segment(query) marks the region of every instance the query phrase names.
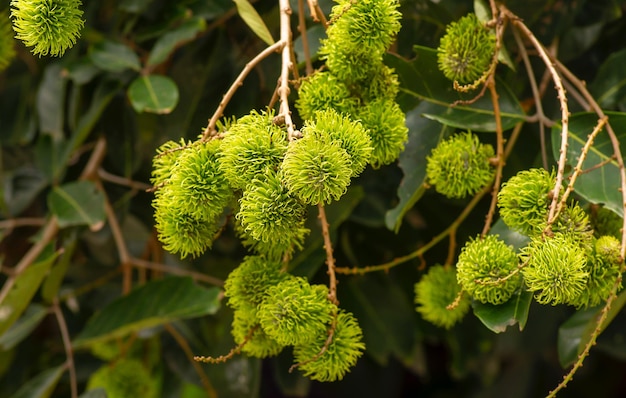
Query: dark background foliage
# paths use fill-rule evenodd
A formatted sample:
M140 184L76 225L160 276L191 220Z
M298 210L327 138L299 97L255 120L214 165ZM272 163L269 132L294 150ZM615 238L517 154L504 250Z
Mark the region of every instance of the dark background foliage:
M83 5L86 26L77 45L60 59L35 57L17 42L18 58L0 75L1 215L3 222L14 219L44 220L51 215L50 193L78 180L98 139L107 142L98 178L122 230L122 236L132 257L167 266L163 271L133 269L134 287L177 269L196 275L210 275L218 285L247 253L228 228L210 251L196 259L183 261L160 250L152 226L152 194L147 192L154 149L167 140L196 139L227 89L244 65L266 46L241 20L231 0L90 0ZM357 276L340 276L339 299L342 307L355 313L364 331L367 352L342 382L319 384L287 371L293 360L290 351L263 361L238 356L225 364L200 366L217 397L267 396L456 397L542 397L559 382L565 371L559 364L557 341L560 325L575 312L573 308L531 305L528 322L522 333L515 325L499 335L489 330L472 314L448 332L424 322L413 307L413 286L427 266L445 261L448 246L444 242L420 257L388 271ZM109 223L97 224L91 229L82 223L60 229L50 250L65 248L58 262L68 266L54 274L63 283L49 295L36 292L24 317L37 320L13 345L0 338L0 397L9 397L44 371L62 365L66 359L57 319L49 308L61 308L72 341L84 332L88 319L122 294L121 256ZM432 190L426 192L415 207L409 207L396 234L388 213L398 205L398 188L407 170L394 165L375 170L367 169L352 185L346 197L328 208L339 267L380 264L416 250L451 223L468 201L446 200ZM626 4L615 0L512 0L505 2L564 63L581 78L600 87L620 73L598 77L600 68L611 57L624 56L626 29ZM203 396L185 385L203 385L176 337L183 339L195 355L220 355L234 346L229 332L232 314L227 307L197 310L201 317L168 317L172 333L161 323L136 336L143 350L157 353L154 374L162 378L163 397ZM625 396L626 316L618 314L562 397ZM435 48L447 25L474 9L468 0L402 0L403 26L391 52L409 60L415 56L414 45ZM266 58L248 77L226 109L226 114L240 116L270 103L280 70L280 56ZM126 92L130 84L141 75L168 75L179 90L179 101L169 114L136 113ZM31 246L41 224L1 230L2 282ZM541 165L539 134L536 124L527 124L505 168L505 178L522 169ZM510 34L505 36L516 71L500 65L497 73L526 111L531 107L532 94ZM295 255L293 272L326 284L321 239L314 229L306 251ZM198 23L194 36L177 42L161 62L148 66L149 56L159 39L186 23ZM76 349L74 359L81 394L89 377L103 362L84 349ZM480 232L489 203L487 198L461 226L456 237L460 243ZM253 4L276 39L279 27L278 1L260 0ZM425 122L417 115L402 163L429 141L420 129ZM69 397L70 382L66 371L53 385L52 393L31 396ZM559 121L559 103L550 87L543 101L547 116ZM103 40L124 45L139 59L138 68L122 50L102 50ZM119 69L97 63L98 51L123 64ZM399 96L400 105L409 113L419 104L414 98ZM605 107L623 112L626 103L622 96ZM309 20L309 37L319 38L323 31ZM407 88L411 77L398 70L403 87ZM328 15L332 2L326 0L319 3ZM449 134L449 128L440 127L434 135ZM163 304L173 299L159 290ZM544 69L535 58L538 77ZM210 283L198 282L210 293ZM0 9L7 9L10 1L4 0ZM481 138L493 140L487 132Z

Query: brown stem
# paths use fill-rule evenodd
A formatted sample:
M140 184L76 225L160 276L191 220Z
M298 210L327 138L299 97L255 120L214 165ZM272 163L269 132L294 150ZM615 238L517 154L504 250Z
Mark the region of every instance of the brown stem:
M290 22L290 18L292 11L288 0L279 0L280 12L280 41L284 43L282 50L281 75L280 73L278 93L280 100L279 116L284 118L286 128L288 133L289 141L296 139L296 134L290 111L288 97L290 92L289 83L289 77L292 66L291 54L292 46L292 36Z
M197 361L195 361L193 353L189 345L184 337L170 324L165 324L165 328L168 332L175 340L184 352L187 358L191 363L199 377L208 397L213 398L217 398L218 396L217 392L212 385L204 371L200 365Z
M54 297L53 302L52 309L55 315L58 324L66 355L66 359L70 382L71 398L77 398L78 396L77 378L72 346L67 325L60 306L58 297Z
M221 280L208 275L184 269L173 267L163 264L132 257L129 260L131 264L136 267L164 272L172 275L191 276L194 280L206 282L206 283L217 286L223 286L224 282Z
M268 47L257 55L249 62L245 66L223 97L217 109L209 121L208 125L204 130L202 134L203 139L207 140L218 133L215 128L218 120L223 114L226 107L239 87L243 85L243 82L247 76L254 68L258 63L273 53L281 50L288 44L282 40L280 40Z
M495 213L498 194L502 177L502 172L504 165L504 145L503 130L500 110L497 91L496 92L495 81L493 75L487 83L490 92L496 125L496 135L497 143L496 156L497 162L495 175L492 190L492 197L489 210L486 216L485 223L481 234L482 238L486 235L491 227L493 217Z
M319 218L321 223L323 239L324 241L324 248L326 252L326 263L328 268L329 282L329 300L336 305L338 304L337 295L337 283L335 270L336 270L335 260L333 254L332 243L330 237L329 227L323 203L319 203L318 206Z
M308 38L306 28L306 23L304 13L304 0L298 0L298 19L299 23L298 28L302 42L303 49L305 61L305 70L307 76L313 73L313 68L310 53Z

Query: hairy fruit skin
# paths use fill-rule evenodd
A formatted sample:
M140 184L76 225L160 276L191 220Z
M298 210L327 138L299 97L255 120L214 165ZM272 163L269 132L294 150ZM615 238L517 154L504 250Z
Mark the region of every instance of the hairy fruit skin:
M298 90L298 98L295 103L296 108L303 119L307 120L313 118L316 112L333 109L339 113L350 114L358 107L358 99L351 96L349 89L341 80L328 71L324 71L315 73L303 80Z
M546 225L548 210L555 181L555 174L542 169L528 169L518 173L503 184L498 195L498 205L501 218L508 227L531 237L541 234Z
M528 264L521 270L528 290L534 292L536 301L542 304L563 304L576 305L579 297L582 293L589 278L589 271L587 265L587 255L581 248L577 241L567 234L558 233L551 237L543 239L539 236L533 238L530 244L522 249L521 259Z
M489 161L495 154L492 146L487 144L481 144L477 136L468 132L455 135L448 139L440 142L427 158L427 166L426 171L429 182L440 193L450 198L461 198L477 193L493 179L495 172Z
M370 164L375 168L390 164L395 161L403 150L408 139L408 129L405 123L406 116L397 103L392 100L380 98L369 103L359 110L358 116L364 127L368 130L371 140L373 148Z
M470 240L463 248L457 262L457 279L462 288L475 299L483 303L488 303L496 305L506 303L520 286L520 278L518 274L505 280L502 279L507 277L518 268L518 258L512 246L508 246L495 235L488 235L481 239Z
M334 200L338 200L347 190L353 171L350 156L338 142L321 140L313 135L308 135L290 144L282 164L282 169L286 186L294 195L307 204L329 203Z
M430 322L437 326L449 329L463 318L468 311L470 306L470 301L465 294L459 302L454 308L448 309L447 306L451 305L457 298L458 294L461 292L461 288L457 281L456 273L453 268L446 267L439 265L431 266L428 271L414 287L415 297L416 309L426 321Z
M121 359L110 364L106 364L91 375L87 384L87 390L92 390L98 388L103 388L109 398L121 398L136 397L155 398L159 395L157 385L150 375L148 371L141 362L135 359Z
M280 175L273 172L258 176L248 186L240 200L240 207L236 217L240 222L245 233L255 240L263 242L269 256L279 258L285 253L290 252L295 248L301 248L303 241L310 231L304 226L306 219L306 208L304 204L290 193L284 184Z
M336 317L336 324L331 342L323 352L329 334L325 332L317 335L312 341L306 344L299 344L294 347L294 358L304 375L318 381L325 382L341 380L344 376L355 364L365 349L362 331L356 319L351 313L340 310Z
M278 355L283 350L284 346L266 334L260 326L255 312L240 310L235 310L231 331L236 344L243 344L251 333L251 337L242 348L242 352L250 356L258 358L264 358Z
M265 333L282 345L295 345L308 343L316 339L320 335L324 335L333 314L338 308L328 300L328 288L323 285L310 285L304 277L291 277L278 284L271 287L267 290L267 297L259 307L258 312L259 321Z
M474 14L469 14L450 24L446 29L446 33L441 39L437 52L439 68L448 79L464 84L471 83L479 79L489 68L492 61L496 45L495 34L483 25Z
M43 56L49 55L60 56L64 54L66 50L72 47L76 42L84 25L82 18L84 12L78 7L82 4L80 0L11 0L11 14L16 37L28 47L32 47L33 54Z

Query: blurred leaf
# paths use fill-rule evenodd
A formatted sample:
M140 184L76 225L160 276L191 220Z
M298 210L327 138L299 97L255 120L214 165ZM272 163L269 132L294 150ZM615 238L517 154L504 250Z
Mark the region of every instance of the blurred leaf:
M519 330L522 331L526 324L528 317L530 305L532 301L533 293L521 289L517 292L506 303L498 305L486 304L474 300L472 303L473 311L479 320L488 328L496 333L504 332L508 326L519 325Z
M269 30L260 16L248 0L233 0L236 4L239 15L255 34L268 45L273 45L274 40Z
M153 0L122 0L118 6L119 9L130 13L140 13L144 11Z
M530 242L530 238L528 236L520 234L519 232L512 230L499 218L492 226L490 230L489 229L489 234L496 235L503 241L508 245L513 246L517 250L525 246Z
M613 148L606 130L597 135L591 148L587 155L582 167L583 173L578 177L574 186L576 193L588 201L595 204L601 204L623 217L622 194L620 190L621 183L619 171L616 161L612 159ZM598 118L595 113L578 113L569 117L569 129L567 153L567 164L573 168L577 163L588 136L597 124ZM615 131L622 148L626 145L626 113L606 112L609 117L609 122ZM552 129L552 147L554 156L558 160L561 143L561 124L556 122Z
M146 64L148 67L157 65L166 60L177 47L188 41L193 39L198 33L206 29L206 21L202 18L194 17L184 22L181 26L180 26L160 37L156 42L151 52Z
M578 349L582 342L582 337L585 331L589 326L590 322L594 320L599 311L598 307L585 310L579 310L559 327L557 345L559 359L561 366L565 368L574 363L578 355Z
M426 190L424 184L426 180L426 158L443 137L447 127L433 120L423 117L423 113L429 113L438 106L425 101L406 114L406 125L409 129L409 140L399 158L399 166L405 175L398 188L397 194L400 201L395 208L388 211L385 218L386 225L388 229L398 232L404 216L420 198Z
M326 32L324 28L321 24L316 24L306 30L306 36L308 41L309 51L309 55L313 61L317 58L317 53L321 44L321 40L327 37ZM298 36L294 41L294 52L298 63L304 65L305 60L305 56L303 44L302 36Z
M92 62L91 57L85 56L72 62L68 62L63 72L65 75L75 83L79 85L83 85L91 81L97 75L102 71Z
M559 327L557 346L560 365L565 368L573 364L583 350L590 338L593 331L597 327L597 322L603 309L601 306L578 311ZM621 311L626 303L626 291L622 291L617 297L610 308L609 312L600 332L602 332Z
M77 246L77 242L76 233L71 233L69 237L63 241L63 250L59 258L55 263L42 285L41 292L42 299L46 302L51 303L58 293L61 287L63 281L69 268L70 264L73 260L74 253Z
M413 46L416 56L413 60L409 61L396 56L388 56L387 63L392 67L396 69L401 83L401 87L398 101L407 104L415 103L420 100L425 100L437 106L425 116L446 125L457 128L469 130L490 132L495 131L495 119L491 99L488 93L469 106L461 104L450 108L451 104L458 100L468 100L474 98L478 92L460 93L454 90L452 82L448 80L438 68L436 50L420 46ZM497 88L503 129L508 130L525 118L524 112L515 95L503 81L497 79Z
M52 368L40 373L36 376L24 384L16 393L11 396L11 398L47 398L51 396L55 388L66 368L65 366L58 366L60 367Z
M141 67L140 59L134 51L129 47L123 44L114 42L109 40L103 40L93 45L90 51L90 56L93 63L98 67L103 70L111 72L120 72L126 69L131 69L136 71L140 71Z
M132 332L181 319L198 317L215 313L219 308L219 288L206 288L198 286L190 277L168 277L164 279L152 281L135 289L127 295L116 300L92 317L74 342L74 347L84 347L97 341L101 341L123 336Z
M398 284L388 278L382 278L378 275L369 274L359 277L352 277L346 281L346 287L341 300L353 312L362 328L367 354L374 358L379 364L387 364L391 355L405 363L410 363L413 359L411 357L418 333L414 307Z
M40 135L36 141L35 152L36 156L35 161L39 171L46 174L45 175L49 183L55 183L62 178L67 166L67 159L63 155L67 153L68 147L68 141L62 137L60 139L47 135Z
M8 216L15 217L31 205L33 201L43 189L45 189L49 182L39 170L29 166L25 166L10 172L6 172L2 174L3 195L7 210Z
M42 81L37 92L37 112L39 124L39 128L41 132L51 135L54 139L59 140L63 138L64 111L65 101L65 91L67 80L63 78L61 63L54 63L45 68Z
M139 77L132 82L128 90L128 96L135 111L139 113L143 112L147 112L159 114L168 114L174 109L178 102L179 98L179 93L175 82L169 77L157 75L151 75L149 76L143 76Z
M105 198L103 194L92 181L75 181L58 187L54 187L48 196L48 204L52 213L57 217L58 224L60 228L65 228L70 226L89 225L92 230L97 230L102 226L105 219Z
M626 63L626 49L619 51L611 54L601 66L593 82L588 86L591 93L602 108L611 108L615 106L626 98L626 68L623 67Z
M36 304L31 304L25 311L22 317L17 320L4 334L0 334L0 350L9 350L18 345L23 340L30 335L30 334L41 322L48 313L48 309L42 305Z
M18 275L14 276L15 280L14 284L2 302L0 302L0 337L15 323L28 306L59 253L53 251L53 246L49 244L40 255L37 261L26 268L23 272Z
M98 388L91 390L87 391L79 396L79 398L107 398L107 394L105 390L102 388Z

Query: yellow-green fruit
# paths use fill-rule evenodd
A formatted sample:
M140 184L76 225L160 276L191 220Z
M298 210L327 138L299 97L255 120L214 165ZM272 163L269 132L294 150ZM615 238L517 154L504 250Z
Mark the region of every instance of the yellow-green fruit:
M295 362L300 364L299 369L309 378L323 382L341 380L348 371L354 366L365 349L362 331L356 319L351 313L340 311L337 315L335 329L330 344L327 344L328 336L326 332L318 334L314 340L305 344L299 344L294 347L294 356Z
M517 271L518 259L513 247L507 245L496 235L488 235L481 239L470 240L463 248L457 262L457 279L462 288L475 299L483 303L488 303L496 305L506 302L520 286L520 279L519 274L511 274Z
M578 242L568 234L557 233L552 237L544 237L539 236L532 238L530 244L521 250L521 259L527 264L522 269L523 277L528 290L535 293L535 299L541 304L562 304L577 305L579 297L583 292L589 278L589 269L587 265L587 254L580 246Z
M234 311L234 317L232 325L232 334L236 344L242 344L246 342L241 351L250 356L260 358L264 358L277 355L281 352L284 346L271 337L267 335L260 326L255 311L239 310Z
M473 14L470 14L447 26L446 33L441 39L437 52L439 68L448 79L464 84L471 83L479 79L489 68L492 61L496 45L495 34L490 30Z
M371 165L376 168L389 164L395 161L404 149L405 144L408 140L408 129L405 124L405 115L398 104L392 100L384 98L380 98L370 102L363 107L359 109L358 117L361 121L362 125L368 130L371 140L373 149L370 161Z
M82 18L83 11L78 7L82 4L80 0L11 0L11 14L16 37L28 47L33 47L32 52L36 55L49 55L58 56L63 55L65 51L73 46L76 42L84 25Z
M300 114L301 118L305 120L313 118L315 112L329 109L333 109L339 113L349 114L353 112L358 105L358 99L352 97L350 92L343 82L338 78L328 71L318 72L303 80L298 91L298 98L295 103L295 105Z
M92 374L87 384L87 390L92 390L98 388L103 388L106 392L108 398L127 398L131 397L152 398L157 398L159 395L157 380L153 379L141 362L135 359L121 359L112 363L104 365L98 370Z
M488 144L482 144L477 136L469 132L464 132L453 136L439 143L427 158L427 165L426 170L429 182L440 193L450 198L462 198L466 196L475 194L488 184L493 178L495 171L490 162L494 155L493 147Z
M463 295L457 305L453 308L448 309L447 307L455 302L459 293L461 288L457 281L456 273L453 268L447 268L440 265L431 266L428 271L414 287L415 295L416 310L421 314L423 318L437 326L448 329L462 319L469 310L470 302L467 295Z

